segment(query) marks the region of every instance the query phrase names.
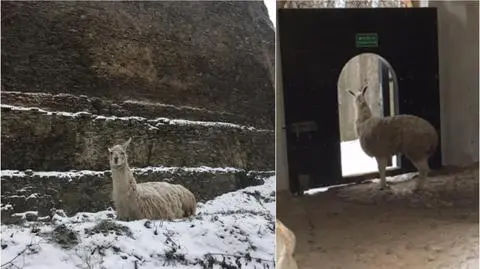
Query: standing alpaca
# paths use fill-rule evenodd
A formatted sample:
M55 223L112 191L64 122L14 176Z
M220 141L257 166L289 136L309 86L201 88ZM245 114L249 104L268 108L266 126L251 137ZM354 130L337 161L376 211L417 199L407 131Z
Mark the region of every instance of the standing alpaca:
M367 87L366 85L360 92L355 93L349 90L348 92L355 98L355 109L356 113L355 130L359 138L362 149L368 156L376 158L380 176L380 189L384 189L387 187L386 178L386 169L388 161L395 154L402 153L412 162L419 172L419 178L416 185L417 190L422 187L430 170L428 162L429 157L433 155L438 145L438 136L434 127L427 121L419 117L412 115L398 115L386 117L381 117L373 116L369 106L364 97Z
M189 190L182 186L177 184L171 184L164 182L149 182L137 184L132 172L129 168L126 151L131 139L122 145L116 145L109 149L109 158L112 175L113 185L112 196L119 220L158 219L170 220L180 218L188 217L195 214L196 210L196 201L195 197Z

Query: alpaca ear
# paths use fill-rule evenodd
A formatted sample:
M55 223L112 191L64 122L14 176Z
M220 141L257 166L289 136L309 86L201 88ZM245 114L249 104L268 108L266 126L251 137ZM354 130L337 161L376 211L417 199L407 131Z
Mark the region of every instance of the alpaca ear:
M112 152L111 148L109 147L107 147L109 152Z
M363 96L364 95L368 87L369 86L365 86L362 90L361 92Z
M126 150L132 139L131 136L128 141L126 141L123 145L124 150Z
M355 93L350 90L347 90L347 92L351 95L355 97Z

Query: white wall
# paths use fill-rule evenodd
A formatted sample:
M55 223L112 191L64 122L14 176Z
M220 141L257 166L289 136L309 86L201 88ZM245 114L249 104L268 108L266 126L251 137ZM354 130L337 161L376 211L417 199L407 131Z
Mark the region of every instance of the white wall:
M479 3L472 1L429 1L428 6L437 7L438 11L439 64L441 105L442 137L442 152L444 165L467 165L479 160L479 54L479 45L478 41L479 29ZM277 191L283 191L288 190L288 165L287 161L285 132L282 128L284 124L283 93L279 48L279 41L277 36L276 69L276 150L276 165ZM421 0L421 6L427 6L427 0Z
M437 7L438 13L439 65L439 72L441 107L442 135L442 144L443 162L447 165L456 165L469 164L478 160L479 148L479 40L479 5L477 1L429 1L429 7Z
M276 107L275 105L276 113L276 181L276 185L277 191L289 190L288 169L285 132L283 128L285 124L284 110L283 97L283 85L282 80L280 51L278 31L279 33L279 26L277 23L276 30L276 57L275 62L276 70L275 68L276 78Z

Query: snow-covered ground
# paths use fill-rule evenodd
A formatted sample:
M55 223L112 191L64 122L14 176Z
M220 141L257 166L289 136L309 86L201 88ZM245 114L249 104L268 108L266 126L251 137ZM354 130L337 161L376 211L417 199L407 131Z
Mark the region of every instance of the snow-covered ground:
M22 226L2 225L1 243L2 249L1 259L2 268L66 269L71 268L235 268L274 268L275 177L269 177L263 185L250 187L222 195L212 200L198 206L198 214L192 219L169 221L150 221L144 220L125 222L114 220L115 212L110 210L93 213L79 213L72 217L62 216L61 212L48 221L25 222Z
M32 176L44 177L48 177L53 176L59 178L71 180L80 177L84 175L103 175L111 170L98 171L88 170L56 171L34 171L28 170L24 171L16 170L0 170L0 174L3 178L5 176L12 177L24 177L28 173ZM231 167L210 167L206 166L192 167L177 167L155 166L146 166L148 167L136 168L131 168L132 171L137 174L142 174L156 172L164 172L175 173L180 172L213 173L220 173L239 172L243 170ZM275 171L250 171L253 172L260 172L271 173Z
M358 139L354 140L341 142L341 153L342 171L342 175L345 176L357 174L361 174L373 172L378 172L377 164L375 158L372 158L365 154L361 148L360 144ZM396 159L395 155L392 159L392 163L395 167Z

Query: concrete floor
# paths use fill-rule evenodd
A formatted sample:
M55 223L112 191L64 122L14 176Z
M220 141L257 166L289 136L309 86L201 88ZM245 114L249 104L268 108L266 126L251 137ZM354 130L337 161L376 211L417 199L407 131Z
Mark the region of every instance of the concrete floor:
M296 234L297 240L295 257L301 269L320 269L324 268L341 269L382 269L386 268L425 269L479 269L479 232L478 193L478 164L473 168L456 171L447 171L429 179L426 191L419 194L410 193L414 180L393 184L391 191L379 192L376 184L360 184L316 194L311 196L293 197L285 193L277 194L277 217Z

